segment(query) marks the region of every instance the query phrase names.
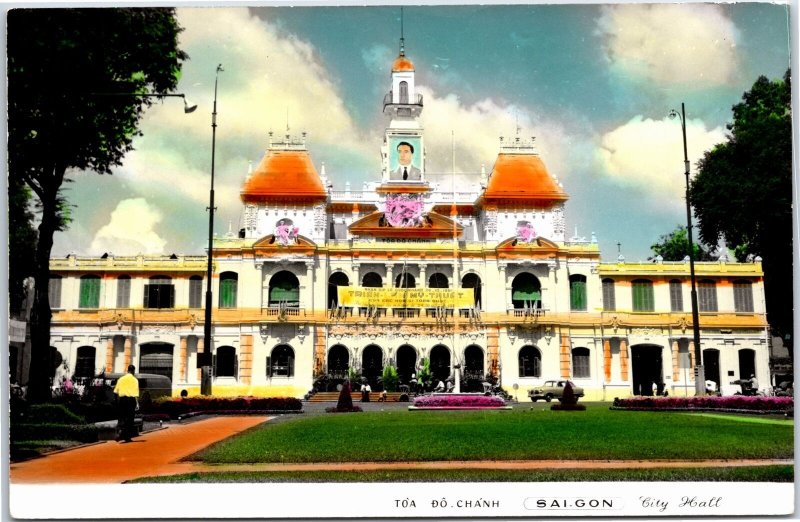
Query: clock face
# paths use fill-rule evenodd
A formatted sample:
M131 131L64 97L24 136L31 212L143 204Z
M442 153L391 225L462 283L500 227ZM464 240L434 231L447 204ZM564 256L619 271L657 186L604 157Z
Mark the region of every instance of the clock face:
M388 223L394 227L415 227L422 225L422 214L424 206L421 196L402 194L391 194L386 197L384 214Z

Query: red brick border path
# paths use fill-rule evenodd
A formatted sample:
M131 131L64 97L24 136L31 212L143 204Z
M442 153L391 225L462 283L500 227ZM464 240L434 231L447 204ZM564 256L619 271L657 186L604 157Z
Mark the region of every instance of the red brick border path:
M183 458L211 444L269 420L260 416L220 416L183 424L174 424L165 429L144 434L130 443L119 443L112 441L82 447L11 465L10 478L11 483L119 483L139 477L182 474L196 472L322 471L326 470L355 471L398 469L502 469L509 470L654 468L759 466L780 464L793 465L793 459L755 460L713 460L691 461L657 460L585 460L581 461L559 460L461 461L401 462L283 463L267 463L210 465L199 462L178 462Z

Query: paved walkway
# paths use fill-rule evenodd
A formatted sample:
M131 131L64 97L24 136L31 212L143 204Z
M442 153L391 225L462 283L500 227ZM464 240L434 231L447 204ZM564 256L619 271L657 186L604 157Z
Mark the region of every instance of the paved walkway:
M181 459L213 443L255 426L271 419L263 416L219 416L181 424L171 424L167 428L142 435L131 443L103 442L56 453L10 466L10 482L15 483L118 483L145 476L159 476L201 472L313 471L317 470L360 471L398 469L501 469L506 470L651 468L760 466L777 464L792 465L794 460L715 460L693 461L595 460L574 461L560 460L389 462L299 463L281 463L210 465L197 462L180 462Z

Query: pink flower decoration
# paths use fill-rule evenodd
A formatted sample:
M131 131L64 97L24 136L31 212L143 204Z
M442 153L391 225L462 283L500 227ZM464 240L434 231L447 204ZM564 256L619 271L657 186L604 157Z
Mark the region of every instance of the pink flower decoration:
M536 233L534 228L531 224L526 222L517 228L517 240L528 243L532 241L536 238Z
M420 226L422 223L422 212L424 207L422 199L406 195L389 195L386 199L385 217L390 225L394 227L407 227Z

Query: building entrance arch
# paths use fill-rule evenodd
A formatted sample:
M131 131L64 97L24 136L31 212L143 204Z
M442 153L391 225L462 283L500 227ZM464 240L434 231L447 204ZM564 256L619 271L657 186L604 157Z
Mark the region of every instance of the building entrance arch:
M382 348L373 344L365 347L362 353L362 377L366 378L372 388L377 392L378 379L382 376L383 368L383 352Z
M451 375L451 357L449 349L443 345L436 345L431 349L430 356L430 367L433 378L433 383L435 387L439 380L444 381Z
M410 345L405 344L399 347L396 353L396 360L398 376L400 384L409 384L412 376L416 374L417 354L416 350Z
M331 379L342 382L347 378L349 365L349 353L346 347L340 344L337 344L330 348L328 353L327 372Z
M663 393L663 378L662 347L657 345L643 344L631 346L633 393L637 395L652 396L654 382L659 390Z
M476 392L483 391L483 387L482 383L485 379L484 360L485 358L483 349L477 345L471 345L465 348L464 357L464 373L462 379L462 390L468 392Z

